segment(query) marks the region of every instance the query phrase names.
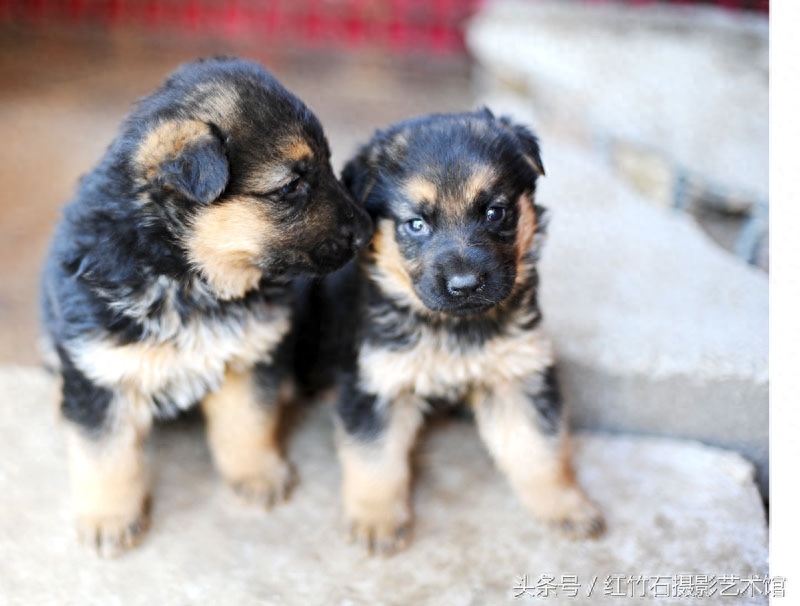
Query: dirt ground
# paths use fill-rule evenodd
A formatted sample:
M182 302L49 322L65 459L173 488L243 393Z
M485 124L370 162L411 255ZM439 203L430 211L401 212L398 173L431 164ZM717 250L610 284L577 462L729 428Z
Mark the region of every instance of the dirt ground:
M434 111L469 109L473 107L469 60L465 57L437 58L389 56L380 52L356 53L264 49L253 41L243 42L170 37L146 38L127 32L110 34L86 31L4 29L0 31L0 234L0 363L37 364L38 308L37 285L41 262L61 206L70 199L80 175L90 169L113 138L117 125L135 100L151 91L181 62L216 54L233 54L259 60L317 113L329 136L336 170L373 130L409 116Z

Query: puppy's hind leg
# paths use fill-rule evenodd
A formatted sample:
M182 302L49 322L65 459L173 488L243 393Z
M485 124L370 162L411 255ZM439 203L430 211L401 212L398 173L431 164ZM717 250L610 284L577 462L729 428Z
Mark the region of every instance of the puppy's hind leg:
M367 552L387 555L406 546L409 536L412 516L410 505L411 471L409 457L422 417L421 407L413 396L402 396L389 403L382 403L377 397L361 392L357 387L349 386L342 393L338 406L338 451L343 473L342 497L350 539L359 543Z
M596 505L590 501L576 481L569 455L564 415L554 370L551 366L544 373L535 375L522 383L505 383L474 394L473 401L478 428L482 438L500 469L507 475L514 490L532 513L570 538L594 537L602 532L604 526L603 517Z
M66 356L62 355L62 397L61 411L66 423L71 485L74 507L77 517L79 538L82 542L96 549L100 555L107 557L114 556L138 543L148 525L149 503L148 485L142 450L142 442L150 426L150 416L146 406L137 410L132 408L136 404L135 397L106 389L91 382L81 371L74 367Z
M279 448L278 431L282 400L287 399L281 392L281 385L278 378L265 366L256 372L252 369L242 371L230 369L227 373L220 388L206 397L202 403L207 422L207 436L215 463L222 476L235 492L247 502L268 508L287 498L294 482L294 473L283 457Z

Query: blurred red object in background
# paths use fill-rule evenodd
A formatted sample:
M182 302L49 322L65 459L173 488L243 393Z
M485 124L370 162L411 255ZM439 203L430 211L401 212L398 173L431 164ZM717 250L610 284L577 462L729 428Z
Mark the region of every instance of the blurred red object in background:
M22 22L32 26L83 24L112 28L128 27L230 37L249 37L270 46L295 46L315 48L346 48L381 47L402 54L419 52L445 54L465 52L464 23L486 0L108 0L0 0L0 22ZM634 5L643 5L658 2L674 4L702 4L769 13L769 0L585 0L590 3L619 2Z

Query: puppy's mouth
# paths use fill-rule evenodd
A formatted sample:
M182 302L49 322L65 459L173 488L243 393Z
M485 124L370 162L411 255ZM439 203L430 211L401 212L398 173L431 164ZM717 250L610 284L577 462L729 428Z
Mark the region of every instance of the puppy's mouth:
M470 273L457 274L445 277L440 277L433 281L420 280L413 283L414 291L422 303L431 310L436 312L459 317L483 314L499 305L508 298L513 289L513 280L508 277L490 277L476 271L474 276Z
M329 273L338 270L354 257L356 251L355 247L342 245L334 242L324 242L310 251L302 250L285 250L278 253L273 253L269 256L258 260L255 264L264 274L292 277L304 276L313 277Z
M437 312L460 317L481 314L490 310L501 302L501 300L496 301L483 295L481 292L476 292L474 296L466 298L453 298L449 295L433 295L417 290L417 294L421 301L431 310Z
M459 317L482 314L488 311L497 305L497 303L487 303L468 304L462 304L458 306L447 307L438 311Z
M354 257L357 250L355 245L331 241L321 243L310 253L309 257L314 264L319 273L329 273L338 270Z

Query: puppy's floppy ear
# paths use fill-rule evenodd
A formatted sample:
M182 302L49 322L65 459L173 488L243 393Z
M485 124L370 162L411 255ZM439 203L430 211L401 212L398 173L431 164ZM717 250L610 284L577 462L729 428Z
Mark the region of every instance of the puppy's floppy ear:
M542 235L546 234L547 230L550 220L550 211L545 207L535 203L534 202L533 206L536 218L537 231Z
M158 186L173 190L188 199L201 204L207 204L218 198L224 190L229 180L229 165L221 139L214 126L198 121L189 120L164 122L148 134L137 155L138 163L144 171L146 180Z
M188 143L178 156L165 162L161 168L161 180L163 184L174 189L187 198L199 203L206 204L211 202L218 198L226 186L229 178L229 165L221 141L215 137L202 137L201 139Z
M544 176L545 172L541 158L539 146L537 137L526 127L518 124L514 124L508 117L504 117L499 120L504 128L512 132L517 138L521 146L525 159L534 169L538 176Z
M356 199L360 204L364 205L375 183L375 178L367 157L368 153L368 149L362 149L359 154L348 162L343 169L341 177L344 185Z
M541 205L534 203L533 206L535 217L535 229L529 246L528 253L533 260L540 259L543 246L547 236L547 228L550 221L550 211Z

